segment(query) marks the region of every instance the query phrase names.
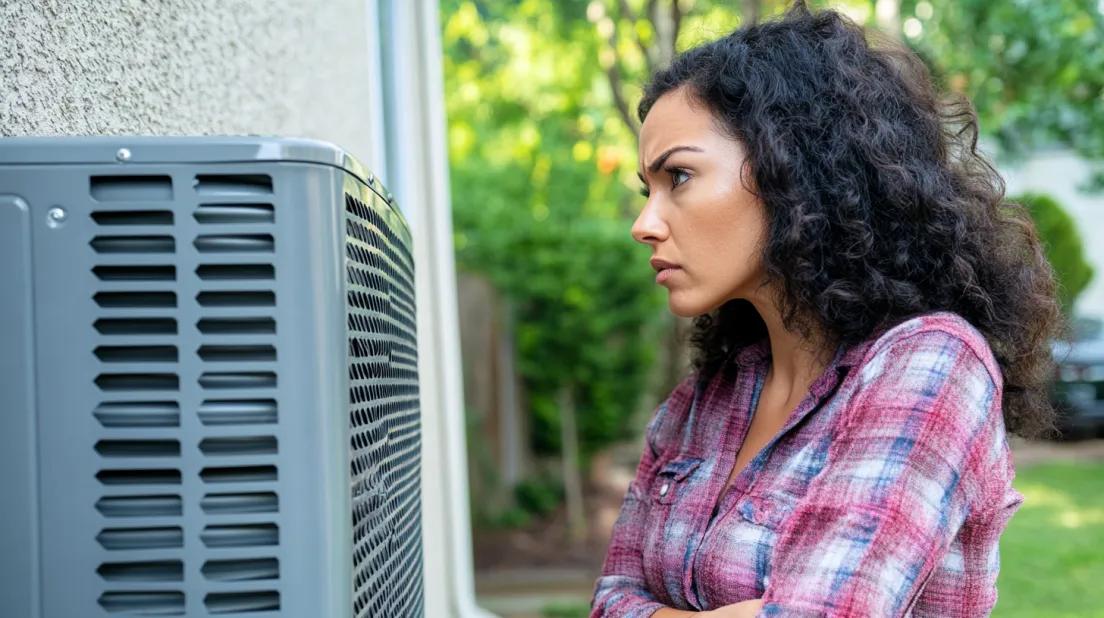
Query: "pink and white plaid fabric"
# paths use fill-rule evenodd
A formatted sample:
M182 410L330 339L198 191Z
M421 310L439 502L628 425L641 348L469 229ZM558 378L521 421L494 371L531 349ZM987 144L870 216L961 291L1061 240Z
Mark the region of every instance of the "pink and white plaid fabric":
M937 311L907 320L857 346L841 349L781 430L719 497L747 428L769 365L770 349L766 339L738 350L717 374L704 381L691 373L658 408L647 428L645 450L620 512L592 601L591 617L648 617L662 606L701 611L749 599L764 598L760 616L986 616L995 604L999 536L1023 499L1010 485L1014 474L1001 411L1002 373L984 337L958 314Z

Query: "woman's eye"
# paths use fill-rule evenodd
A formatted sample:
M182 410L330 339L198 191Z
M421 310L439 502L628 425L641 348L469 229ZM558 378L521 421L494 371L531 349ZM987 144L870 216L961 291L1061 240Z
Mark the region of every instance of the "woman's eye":
M690 175L685 170L677 169L671 169L669 171L672 181L672 188L675 188L690 179Z

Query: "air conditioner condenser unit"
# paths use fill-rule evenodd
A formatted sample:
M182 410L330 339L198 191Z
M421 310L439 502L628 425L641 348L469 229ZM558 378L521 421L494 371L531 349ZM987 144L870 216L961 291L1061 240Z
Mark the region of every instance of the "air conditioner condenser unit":
M58 618L128 615L247 616L419 616L423 613L420 493L420 417L411 232L380 181L344 152L324 142L260 137L184 138L0 138L0 491L0 614L13 617Z

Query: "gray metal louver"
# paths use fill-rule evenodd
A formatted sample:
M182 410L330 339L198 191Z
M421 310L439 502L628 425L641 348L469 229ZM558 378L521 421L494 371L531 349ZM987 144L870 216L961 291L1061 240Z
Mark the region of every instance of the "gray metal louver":
M357 162L332 145L306 140L239 138L0 138L0 456L3 524L0 528L0 605L14 616L52 617L134 615L243 616L422 616L423 608L420 502L420 423L413 265L410 230L383 188Z

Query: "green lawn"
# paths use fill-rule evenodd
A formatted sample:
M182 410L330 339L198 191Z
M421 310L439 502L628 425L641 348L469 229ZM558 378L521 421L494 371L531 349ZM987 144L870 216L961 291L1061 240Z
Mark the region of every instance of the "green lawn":
M1104 617L1104 462L1089 463L1053 463L1018 469L1015 485L1025 497L1025 503L1011 521L1001 541L1001 571L998 583L999 599L993 616L1000 618L1045 616L1049 618L1097 616Z

